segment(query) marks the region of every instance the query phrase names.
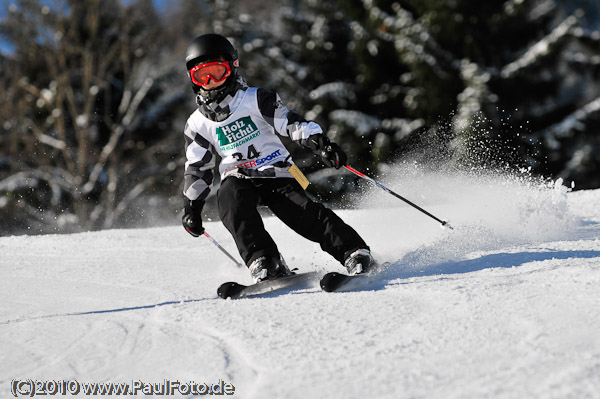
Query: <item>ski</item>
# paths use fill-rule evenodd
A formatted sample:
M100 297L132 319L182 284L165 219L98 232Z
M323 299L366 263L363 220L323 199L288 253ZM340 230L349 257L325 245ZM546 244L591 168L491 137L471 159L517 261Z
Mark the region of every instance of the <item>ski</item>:
M328 292L349 291L367 286L372 283L378 280L377 275L390 264L386 262L376 267L368 273L363 274L351 275L335 272L326 273L320 280L320 286L322 290Z
M287 276L263 281L249 285L245 285L235 282L228 282L221 284L217 290L218 296L224 299L230 298L233 299L244 298L257 296L284 289L285 288L294 287L306 283L317 276L317 272L304 272L302 273L297 273Z

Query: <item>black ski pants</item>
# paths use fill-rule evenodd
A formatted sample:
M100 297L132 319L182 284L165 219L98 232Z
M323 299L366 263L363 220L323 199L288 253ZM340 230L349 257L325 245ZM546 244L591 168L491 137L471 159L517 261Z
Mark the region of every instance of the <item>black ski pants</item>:
M281 220L294 231L307 239L320 244L321 248L342 263L348 255L357 249L369 247L354 229L345 223L331 210L320 203L312 201L297 182L291 178L277 178L245 179L228 176L222 183L218 191L218 207L221 221L233 236L242 259L248 265L260 256L278 256L279 252L276 244L265 228L258 210L258 205L265 205Z

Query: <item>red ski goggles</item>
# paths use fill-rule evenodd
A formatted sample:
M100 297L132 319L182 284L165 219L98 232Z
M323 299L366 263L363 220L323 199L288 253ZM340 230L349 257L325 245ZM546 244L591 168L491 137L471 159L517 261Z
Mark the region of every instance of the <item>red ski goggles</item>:
M208 84L211 79L215 82L220 82L228 78L231 74L231 68L228 61L216 61L197 65L189 70L189 76L194 84L200 86L204 86ZM237 59L234 64L237 63Z

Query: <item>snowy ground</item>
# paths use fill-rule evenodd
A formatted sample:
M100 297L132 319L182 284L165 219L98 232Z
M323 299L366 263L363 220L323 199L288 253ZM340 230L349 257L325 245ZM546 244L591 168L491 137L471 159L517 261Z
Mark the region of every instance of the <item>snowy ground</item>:
M600 398L600 190L567 193L565 186L543 187L518 178L429 173L408 168L399 175L402 179L383 182L440 217L449 219L456 230L444 231L433 221L378 189L364 200L365 209L339 212L371 245L378 259L393 263L374 285L363 291L327 294L315 286L262 298L224 301L216 297L216 287L225 280L249 281L248 271L237 268L205 238L192 239L180 226L139 230L113 230L86 234L7 237L0 238L0 398L10 397L13 379L91 382L156 383L166 380L212 384L222 380L233 385L238 398ZM316 246L300 238L272 217L265 221L289 264L304 270L330 271L342 269ZM219 222L206 223L207 231L233 253L233 243Z

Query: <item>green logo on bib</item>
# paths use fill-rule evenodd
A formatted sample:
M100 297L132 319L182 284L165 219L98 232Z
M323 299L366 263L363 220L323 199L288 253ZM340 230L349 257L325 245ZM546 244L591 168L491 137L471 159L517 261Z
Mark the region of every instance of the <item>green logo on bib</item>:
M229 150L240 146L258 136L260 133L255 124L250 117L243 117L231 123L216 129L219 145L223 151Z

